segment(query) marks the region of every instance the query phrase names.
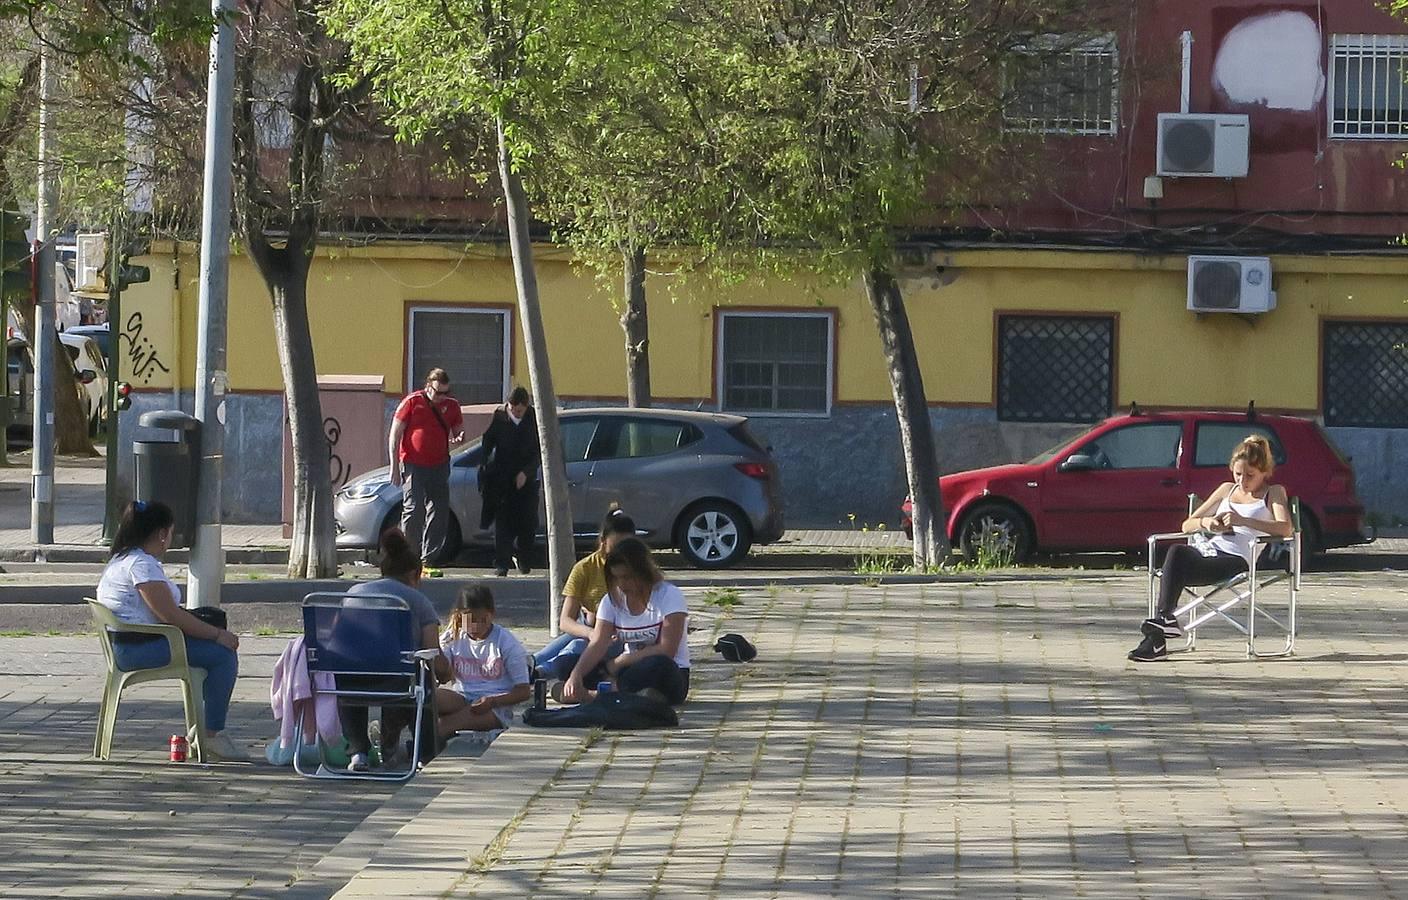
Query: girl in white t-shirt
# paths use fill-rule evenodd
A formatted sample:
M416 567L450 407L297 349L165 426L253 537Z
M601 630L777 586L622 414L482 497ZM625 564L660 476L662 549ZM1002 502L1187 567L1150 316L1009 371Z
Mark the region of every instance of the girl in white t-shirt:
M688 695L690 660L686 631L688 612L683 592L665 580L646 545L637 538L624 538L606 555L607 591L598 608L596 623L590 643L562 688L565 702L582 702L594 696L592 689L602 680L613 680L620 691L648 694L676 706L682 704ZM622 642L626 650L612 660L604 658L614 639Z
M169 506L155 501L134 501L124 508L112 543L112 556L104 571L97 590L97 600L113 612L120 621L137 624L162 624L176 626L183 634L187 658L191 666L205 670L203 703L206 731L205 754L217 760L248 760L224 733L230 700L238 672L238 637L230 631L197 617L182 607L180 588L166 576L160 562L171 542L175 518ZM113 645L114 663L120 671L132 671L168 665L172 651L165 636L130 633L115 633Z
M450 615L448 626L440 637L440 646L451 671L450 689L438 688L436 695L439 734L443 740L460 731L488 731L506 727L511 723L513 706L530 698L528 653L519 640L505 628L494 624L494 600L488 587L474 586L462 590Z

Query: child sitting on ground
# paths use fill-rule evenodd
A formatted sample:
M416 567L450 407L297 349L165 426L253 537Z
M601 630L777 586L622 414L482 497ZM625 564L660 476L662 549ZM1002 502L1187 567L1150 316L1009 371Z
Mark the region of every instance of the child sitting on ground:
M508 630L493 623L495 607L492 593L483 585L463 588L440 639L440 647L450 666L452 677L450 688L437 689L437 731L442 741L461 731L485 732L507 727L512 719L512 706L528 700L531 694L527 653L520 641Z

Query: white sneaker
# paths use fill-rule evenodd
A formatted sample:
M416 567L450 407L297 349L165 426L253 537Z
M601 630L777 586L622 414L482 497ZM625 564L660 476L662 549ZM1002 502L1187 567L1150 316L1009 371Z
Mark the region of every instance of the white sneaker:
M367 772L370 768L370 762L367 754L361 753L356 753L351 756L347 769L350 772Z
M204 750L206 755L215 761L230 762L249 762L248 754L236 747L223 732L215 736L207 735Z

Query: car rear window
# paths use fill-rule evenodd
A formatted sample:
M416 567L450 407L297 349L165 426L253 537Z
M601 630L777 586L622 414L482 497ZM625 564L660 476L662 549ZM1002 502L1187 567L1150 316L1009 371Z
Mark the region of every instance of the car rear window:
M1277 466L1286 463L1286 453L1283 445L1276 433L1270 426L1263 423L1243 422L1200 422L1196 424L1194 467L1227 467L1232 454L1243 439L1253 434L1265 437L1271 445L1273 458Z
M639 419L628 419L622 422L616 436L616 445L609 458L640 458L660 455L672 452L702 439L702 433L695 425L680 422Z
M746 422L742 422L728 429L727 432L738 441L751 449L761 453L768 453L768 448L759 441L752 433L749 429Z

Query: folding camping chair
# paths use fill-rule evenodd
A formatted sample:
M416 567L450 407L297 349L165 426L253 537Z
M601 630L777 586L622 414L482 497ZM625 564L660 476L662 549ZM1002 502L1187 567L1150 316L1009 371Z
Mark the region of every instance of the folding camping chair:
M403 599L385 595L318 592L307 594L302 605L308 670L315 695L317 691L315 673L332 673L336 687L321 692L336 695L338 702L377 706L402 703L415 705L411 762L405 772L383 771L350 772L321 765L311 773L300 766L298 753L294 757L294 769L306 777L401 781L411 778L421 757L421 727L428 700L429 668L439 649L420 649L414 634L409 606ZM303 746L302 719L295 723L294 746ZM371 682L375 687L359 686Z
M1293 654L1296 634L1296 603L1301 584L1302 530L1298 498L1290 498L1290 508L1293 530L1289 538L1264 535L1258 536L1248 569L1221 582L1199 587L1184 587L1186 599L1174 612L1180 618L1188 616L1184 629L1187 640L1179 652L1195 650L1198 628L1214 619L1223 619L1246 637L1247 657L1260 658L1287 656ZM1157 613L1159 568L1157 554L1159 545L1191 541L1194 535L1179 532L1154 534L1148 537L1148 613L1151 618ZM1284 635L1284 646L1275 652L1259 652L1256 643L1258 618ZM1283 581L1287 587L1286 612L1273 615L1262 602L1261 595L1269 588ZM1196 494L1189 494L1189 515L1201 503ZM1246 615L1243 620L1232 614L1240 604L1245 604ZM1266 561L1279 563L1271 568L1264 568Z

